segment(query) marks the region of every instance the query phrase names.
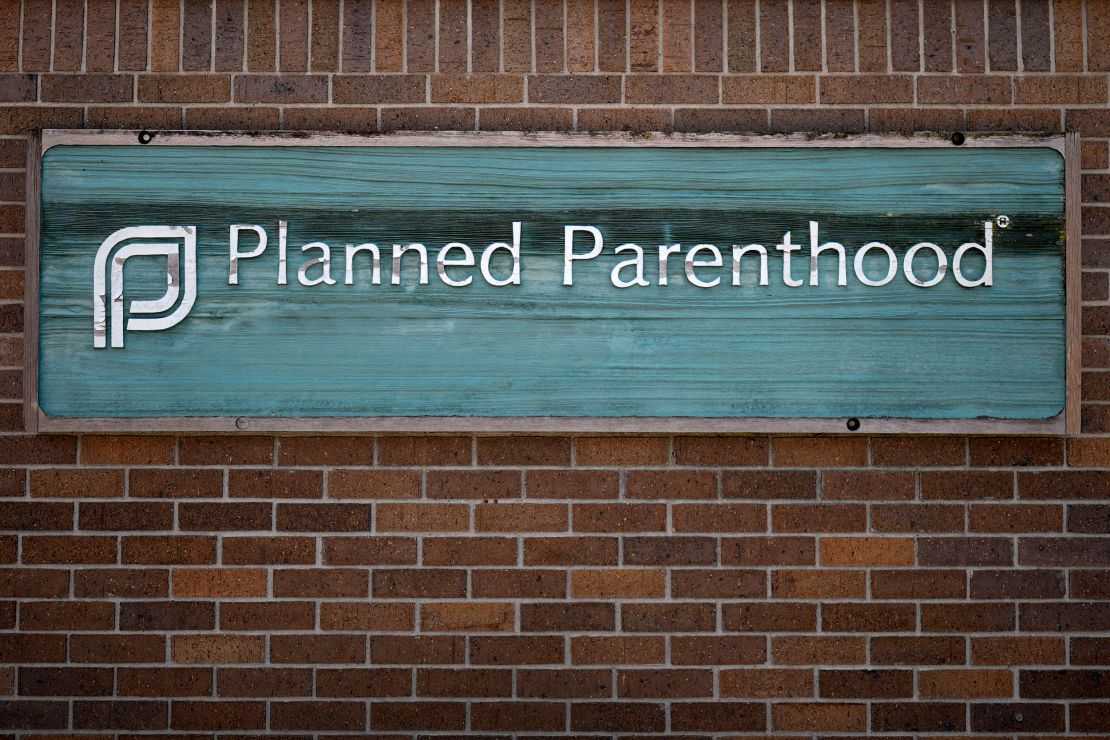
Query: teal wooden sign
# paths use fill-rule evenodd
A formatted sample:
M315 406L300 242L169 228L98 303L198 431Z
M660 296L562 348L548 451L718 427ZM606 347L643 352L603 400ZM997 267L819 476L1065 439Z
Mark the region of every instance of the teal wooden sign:
M775 431L1046 430L1061 428L1069 403L1069 300L1068 175L1063 138L971 138L960 147L943 138L780 139L486 135L259 137L161 133L145 144L126 132L46 132L29 232L38 239L29 279L37 297L27 349L37 361L30 418L42 429L641 430Z

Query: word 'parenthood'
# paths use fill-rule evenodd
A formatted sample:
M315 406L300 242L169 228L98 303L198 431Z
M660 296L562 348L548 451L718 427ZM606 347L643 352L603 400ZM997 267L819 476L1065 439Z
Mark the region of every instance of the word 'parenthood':
M609 280L617 289L653 285L646 275L650 272L656 285L668 286L672 273L680 270L688 283L701 288L713 288L730 279L733 286L742 286L742 272L751 275L744 284L770 285L769 254L781 253L781 274L774 277L788 287L817 286L822 282L820 256L836 259L836 270L826 268L825 280L840 286L848 285L849 261L856 281L870 287L884 286L902 274L911 285L928 288L941 283L949 272L949 255L939 245L926 241L911 245L900 259L891 246L875 240L859 246L851 260L843 243L821 240L819 222L809 220L807 241L796 243L788 230L777 245L735 244L723 249L714 244L700 243L685 249L681 243L659 245L654 250L635 243L620 243L611 252L623 258L610 269ZM392 244L388 250L373 243L345 244L343 250L343 283L354 285L356 266L364 263L371 268L371 285L381 285L383 253L391 260L390 285L402 285L402 264L417 263L419 270L418 284L428 284L430 261L443 284L457 288L472 284L476 274L492 287L521 284L521 222L511 222L512 242L493 242L478 255L468 244L450 241L437 250L416 242ZM983 221L983 241L960 244L951 256L951 272L956 282L964 288L993 285L993 222ZM601 230L593 225L564 225L562 285L573 286L577 270L589 269L589 263L603 255L607 246ZM230 227L228 284L238 284L241 260L260 258L267 251L268 233L261 225L236 224ZM303 285L337 284L331 246L316 240L299 248L309 258L298 267L295 279ZM277 284L287 285L288 221L278 221ZM978 255L974 278L960 268L968 252ZM242 251L240 244L252 240L251 248ZM865 261L871 256L872 270L866 269ZM648 271L647 263L656 262L655 269Z

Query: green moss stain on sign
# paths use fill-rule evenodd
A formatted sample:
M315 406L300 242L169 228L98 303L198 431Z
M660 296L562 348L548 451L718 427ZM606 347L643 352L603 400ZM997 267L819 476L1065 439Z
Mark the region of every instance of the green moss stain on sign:
M325 416L610 417L850 417L1046 419L1062 412L1065 394L1064 166L1056 149L1035 147L913 148L835 147L760 148L391 146L59 146L43 155L41 196L39 404L47 415L63 417Z

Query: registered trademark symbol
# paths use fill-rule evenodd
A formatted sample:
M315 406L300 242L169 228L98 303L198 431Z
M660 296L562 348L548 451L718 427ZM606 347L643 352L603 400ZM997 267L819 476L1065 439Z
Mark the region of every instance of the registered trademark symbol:
M1011 220L1009 216L1005 215L1000 215L995 218L996 223L999 228L1006 228L1010 226Z

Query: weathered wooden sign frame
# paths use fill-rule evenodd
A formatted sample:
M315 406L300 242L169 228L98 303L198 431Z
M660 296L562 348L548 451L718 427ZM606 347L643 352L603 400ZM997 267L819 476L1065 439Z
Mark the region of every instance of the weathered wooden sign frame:
M1079 432L1080 404L1080 279L1079 134L1021 136L968 134L958 138L964 147L1036 147L1056 149L1064 156L1066 240L1065 263L1066 386L1064 411L1053 418L1033 420L980 419L846 418L554 417L174 417L113 418L51 417L39 408L39 246L41 162L45 152L52 146L82 144L138 146L318 146L341 147L409 146L492 147L806 147L951 148L956 143L945 135L786 135L782 136L534 133L400 133L364 136L323 133L275 133L157 132L81 130L46 130L31 136L27 155L25 385L25 424L28 431L57 432L102 431L129 432L233 432L352 433L404 432L541 433L846 433L1070 434Z

